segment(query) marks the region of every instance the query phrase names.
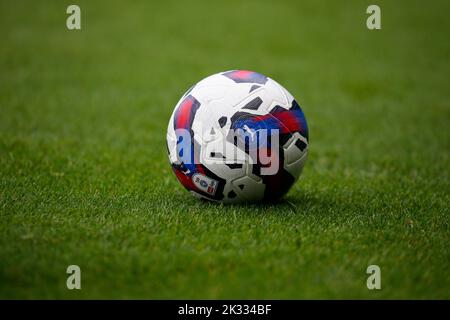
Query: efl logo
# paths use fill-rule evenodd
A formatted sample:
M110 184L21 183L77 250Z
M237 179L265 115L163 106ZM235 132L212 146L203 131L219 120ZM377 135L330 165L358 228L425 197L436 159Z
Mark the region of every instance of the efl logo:
M216 192L218 184L218 181L217 181L199 173L197 173L192 176L192 180L196 187L205 192L213 196Z

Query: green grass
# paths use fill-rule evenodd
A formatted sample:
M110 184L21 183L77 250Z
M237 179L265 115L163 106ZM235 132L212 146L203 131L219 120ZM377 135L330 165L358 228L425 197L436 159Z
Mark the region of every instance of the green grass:
M450 47L448 39L450 2L446 1L377 1L382 11L382 31L370 31L365 27L366 9L372 1L276 1L185 1L123 2L77 1L82 11L82 31L68 31L65 26L67 1L0 1L1 48L0 53L0 298L417 298L450 298L449 197L450 104L449 99ZM310 129L310 156L302 176L284 199L277 204L230 206L200 202L189 195L179 184L170 169L166 155L165 136L168 119L180 95L195 82L212 73L237 68L256 70L277 80L297 98L304 109ZM372 263L382 267L382 291L369 291L366 287L366 267ZM82 290L66 290L66 269L69 264L78 264L82 271Z

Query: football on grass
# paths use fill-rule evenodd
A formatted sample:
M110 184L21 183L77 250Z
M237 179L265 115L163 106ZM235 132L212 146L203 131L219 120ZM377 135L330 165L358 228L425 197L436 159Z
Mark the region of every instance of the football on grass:
M225 202L249 202L278 199L287 193L302 172L308 153L308 129L306 120L300 105L288 91L275 81L259 73L245 70L234 70L215 74L204 79L193 86L185 93L177 104L170 119L167 132L167 145L170 163L175 174L181 184L195 196L209 200Z

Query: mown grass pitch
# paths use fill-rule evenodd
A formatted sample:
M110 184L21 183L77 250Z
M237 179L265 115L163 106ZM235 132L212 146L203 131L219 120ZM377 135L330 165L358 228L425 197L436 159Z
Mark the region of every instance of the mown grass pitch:
M448 1L376 1L382 11L382 30L372 32L365 27L367 1L216 1L166 1L121 3L77 1L82 13L82 31L68 31L65 26L67 1L0 1L0 28L3 34L0 55L0 298L450 298L449 211L449 85L450 63ZM229 206L201 202L188 195L169 168L164 140L168 119L177 100L188 87L209 74L231 69L251 69L269 75L295 95L305 112L310 129L310 157L301 178L286 197L277 204ZM366 289L366 267L372 263L381 266L382 291ZM70 291L66 289L66 268L73 263L82 269L82 289Z

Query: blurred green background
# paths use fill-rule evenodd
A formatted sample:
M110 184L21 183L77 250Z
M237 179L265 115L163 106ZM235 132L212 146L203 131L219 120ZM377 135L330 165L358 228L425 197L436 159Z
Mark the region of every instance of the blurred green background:
M449 99L450 49L450 1L287 1L75 1L81 8L82 30L68 31L66 25L68 1L1 1L0 6L1 47L0 52L0 298L367 298L450 298L449 197L450 104ZM296 97L305 112L310 129L310 156L302 176L284 200L272 205L225 206L197 201L182 188L171 171L166 154L165 131L174 105L189 86L210 74L232 69L253 69L278 81ZM381 6L382 29L373 31L366 29L366 7L372 3ZM73 263L82 269L82 291L66 289L66 268ZM368 291L366 269L371 263L381 266L382 290Z

